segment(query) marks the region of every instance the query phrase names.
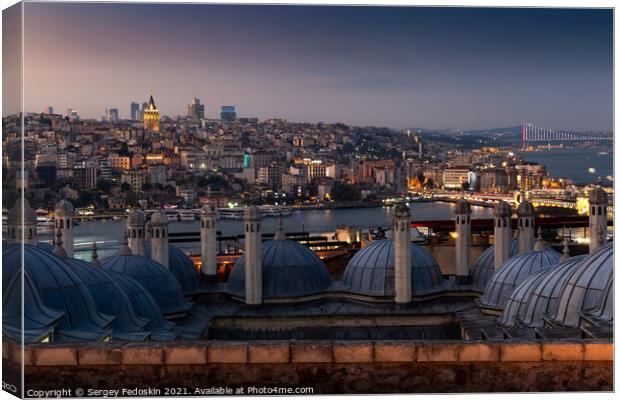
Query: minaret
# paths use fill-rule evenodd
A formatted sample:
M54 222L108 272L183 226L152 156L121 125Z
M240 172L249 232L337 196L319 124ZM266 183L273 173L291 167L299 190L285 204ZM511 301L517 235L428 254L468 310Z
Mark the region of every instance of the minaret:
M276 233L274 235L274 240L285 240L286 238L283 227L283 224L282 217L279 217L278 226Z
M73 257L74 253L73 227L74 209L73 205L65 199L63 199L56 204L55 209L55 230L60 230L62 234L62 241L68 257Z
M504 201L500 201L496 206L494 210L494 239L495 241L494 248L495 270L497 271L504 262L510 258L512 232L511 231L511 219L512 211L510 205Z
M412 298L411 244L410 211L408 207L403 204L399 204L395 209L392 228L393 232L395 263L395 302L401 304L410 303Z
M534 232L535 215L534 208L530 202L523 198L522 201L517 210L519 235L519 253L527 252L532 250L534 239Z
M101 266L101 264L98 259L97 248L96 242L93 242L92 247L91 259L91 263L96 266Z
M217 282L217 259L216 236L216 210L213 204L207 204L201 208L200 223L201 253L201 261L202 265L201 270L202 275L210 281Z
M607 229L607 213L608 197L606 192L600 187L598 186L589 193L589 235L590 239L589 246L589 252L592 253L598 248L606 243L605 233Z
M128 245L127 231L126 233L126 230L123 234L123 241L121 246L117 252L116 251L115 256L131 256L132 254L131 250Z
M151 259L166 267L170 266L169 265L168 236L168 220L166 214L160 211L154 211L148 224L148 229L150 234L151 244Z
M465 284L469 283L470 277L469 262L470 258L471 230L471 206L466 200L462 199L457 202L455 210L456 218L456 238L455 249L456 281L460 284Z
M9 211L7 217L7 244L21 243L23 238L24 243L36 245L38 243L36 214L30 206L29 201L23 198L23 204L21 200L17 200L14 205Z
M128 245L134 255L145 256L146 254L146 217L145 212L139 209L135 209L129 216L127 220L127 231Z
M568 244L568 238L566 237L564 237L563 243L564 245L562 254L560 258L560 261L563 262L567 260L570 256Z
M245 303L249 305L257 305L262 303L262 265L261 242L261 233L260 229L261 221L261 214L259 209L255 206L249 206L245 212L245 269Z

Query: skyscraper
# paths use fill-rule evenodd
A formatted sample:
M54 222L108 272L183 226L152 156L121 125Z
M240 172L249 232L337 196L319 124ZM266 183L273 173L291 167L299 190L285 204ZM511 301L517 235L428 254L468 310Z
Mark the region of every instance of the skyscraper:
M140 119L143 120L144 120L144 113L148 106L148 103L146 102L144 102L142 103Z
M204 105L200 103L200 99L198 99L195 95L192 101L192 103L188 104L188 110L187 115L191 118L200 119L204 118Z
M134 102L132 102L130 106L130 116L131 120L138 120L140 115L140 107L138 103Z
M119 119L119 112L117 108L112 108L108 110L108 120L111 122L117 122Z
M222 106L220 116L222 121L235 121L236 119L236 113L235 106Z
M158 110L155 105L152 94L151 95L147 106L144 110L144 117L143 115L144 123L144 129L150 131L159 132L160 127L159 124L159 114Z
M49 114L54 114L54 110L53 106L48 106L46 110L46 113Z

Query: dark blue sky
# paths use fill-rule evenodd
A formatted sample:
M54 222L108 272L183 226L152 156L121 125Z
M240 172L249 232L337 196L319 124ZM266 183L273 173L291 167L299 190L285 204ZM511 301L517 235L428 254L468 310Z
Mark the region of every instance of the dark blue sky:
M25 11L26 35L26 108L40 112L49 103L61 111L74 106L84 116L99 117L105 108L118 107L126 117L131 100L142 102L152 93L162 113L169 115L183 114L194 93L206 103L207 115L215 117L223 104L236 104L240 116L279 117L299 121L342 122L361 125L384 125L400 128L412 126L467 129L514 125L526 120L552 129L612 129L613 21L612 10L439 8L262 6L27 3Z

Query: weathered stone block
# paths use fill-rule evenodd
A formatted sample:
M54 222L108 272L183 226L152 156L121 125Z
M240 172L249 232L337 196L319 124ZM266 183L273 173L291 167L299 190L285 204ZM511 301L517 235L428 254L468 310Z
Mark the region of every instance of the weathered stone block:
M118 348L110 348L104 347L100 348L94 347L86 347L84 348L79 348L78 351L79 365L101 365L120 364L121 360L121 350Z
M454 344L425 344L417 347L417 362L443 362L458 361L460 345Z
M248 354L247 345L239 343L231 344L218 344L210 344L207 351L207 359L209 363L247 363L248 359Z
M472 343L470 344L465 344L461 345L459 355L459 361L479 361L481 362L498 361L500 356L499 345L494 344Z
M340 363L349 363L353 362L357 363L362 362L372 362L373 358L373 349L371 343L366 343L364 344L334 344L332 347L334 361Z
M412 344L403 344L381 343L376 343L374 347L374 358L376 362L413 362L415 359L416 346Z
M206 346L178 346L166 348L164 353L165 363L169 365L180 364L205 364L207 361L207 347Z
M613 361L614 352L613 343L588 343L584 345L584 361Z
M155 347L139 347L125 347L121 349L121 363L124 364L160 365L164 363L164 352L163 348Z
M10 342L8 346L8 359L13 362L18 364L22 364L22 347L18 344ZM23 365L34 365L34 349L27 347L24 350L24 354Z
M281 345L277 344L256 344L248 346L248 363L268 363L272 364L277 363L288 363L290 360L290 349L288 344Z
M584 358L584 348L583 344L571 343L544 343L542 346L542 359L552 361L582 361Z
M2 358L5 359L9 359L9 353L10 349L9 347L9 343L7 340L3 340L2 345Z
M33 356L35 365L40 366L73 366L78 365L78 356L76 348L58 347L45 347L41 348L35 348Z
M506 343L500 345L500 360L503 361L519 362L538 361L542 360L542 349L540 344L534 343Z
M325 344L296 344L291 346L291 360L295 363L328 363L333 361L332 346Z

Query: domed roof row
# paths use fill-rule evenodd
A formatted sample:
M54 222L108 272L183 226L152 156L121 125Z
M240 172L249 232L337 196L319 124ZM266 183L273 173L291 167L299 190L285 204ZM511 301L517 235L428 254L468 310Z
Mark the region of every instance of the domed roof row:
M162 271L157 270L153 278L149 278L141 268L137 268L136 280L128 274L113 272L113 268L101 268L85 261L58 256L41 247L26 244L22 255L22 245L16 244L3 246L3 332L10 337L20 334L21 326L19 315L15 311L21 307L19 295L15 291L20 289L22 260L25 267L23 271L25 295L24 313L25 335L27 341L36 342L48 337L55 342L80 341L99 341L109 338L113 340L170 340L175 338L174 324L164 319L162 308L174 311L187 308L177 283L176 289L164 289L166 295L161 297L161 291L154 291L153 283L169 286L170 281L159 280Z
M499 321L501 325L509 327L516 325L539 328L544 326L547 320L552 324L571 327L579 327L584 316L595 320L611 323L613 319L613 243L609 243L590 255L579 256L570 258L528 278L514 289Z

